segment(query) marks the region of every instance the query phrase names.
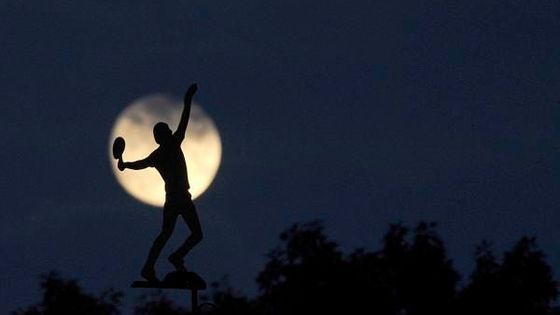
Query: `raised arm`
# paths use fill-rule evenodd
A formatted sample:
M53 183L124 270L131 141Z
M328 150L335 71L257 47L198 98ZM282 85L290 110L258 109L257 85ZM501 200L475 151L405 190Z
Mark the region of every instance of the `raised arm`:
M184 139L187 127L190 114L191 105L193 96L197 90L197 84L192 84L189 88L185 94L184 99L184 107L179 124L176 131L175 131L174 135L180 142Z

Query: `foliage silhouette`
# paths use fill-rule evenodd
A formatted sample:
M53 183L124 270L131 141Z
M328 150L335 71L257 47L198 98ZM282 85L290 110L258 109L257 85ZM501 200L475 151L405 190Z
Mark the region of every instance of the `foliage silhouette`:
M216 306L205 310L204 314L223 315L227 314L262 315L341 313L345 314L410 315L437 314L468 315L531 315L560 314L560 310L552 308L558 296L557 283L542 251L538 249L534 238L523 237L499 260L488 242L483 242L476 248L475 257L476 267L463 285L459 286L459 276L447 255L444 244L436 232L435 224L423 223L412 229L399 224L391 225L381 241L381 248L376 251L358 249L346 255L339 250L337 243L327 237L320 220L308 223L296 224L280 234L280 244L269 253L268 261L256 279L260 292L254 299L245 297L229 286L226 279L211 285L213 289L209 298ZM97 297L85 294L75 281L62 280L55 272L43 277L41 283L44 293L42 302L14 315L60 314L119 314L121 293L109 291ZM168 315L189 314L159 292L140 299L132 312L136 315Z
M225 276L219 281L211 284L212 292L210 298L211 302L211 306L204 302L201 306L202 311L206 310L207 313L215 315L246 315L261 314L260 309L258 306L256 299L252 301L245 297L238 291L232 288L229 282L229 276ZM205 308L205 305L210 306ZM203 299L207 299L205 296ZM215 306L219 305L219 307Z
M479 246L476 256L476 267L471 276L469 285L463 291L461 304L465 314L477 313L482 314L488 313L493 314L501 313L508 314L532 314L536 315L552 313L551 305L558 296L557 282L553 279L552 270L546 262L542 251L538 250L534 238L523 237L515 245L512 250L506 253L501 264L497 260L488 243L484 242Z
M42 301L35 305L30 306L25 310L19 310L12 313L15 315L73 315L77 314L86 315L116 315L120 314L120 305L123 294L112 290L108 290L97 296L90 295L85 293L76 280L64 280L55 272L51 272L40 277L40 285L43 292Z
M283 245L271 253L269 262L259 276L258 280L262 294L259 298L266 307L272 309L274 314L318 313L331 311L350 313L360 312L382 314L449 314L453 304L458 277L446 255L443 243L434 231L433 225L421 224L415 230L412 241L407 240L408 229L399 225L391 226L383 241L383 250L376 252L356 251L348 257L344 257L337 249L336 243L329 240L323 233L322 225L317 221L309 224L295 225L281 235Z
M543 253L538 249L534 238L522 237L504 257L502 264L498 263L488 243L484 242L476 249L476 267L464 287L458 287L459 275L448 258L443 242L436 232L434 223L420 223L413 231L399 224L390 226L382 241L382 248L378 251L367 251L361 248L348 255L342 255L336 243L325 236L321 222L315 222L294 225L280 235L281 244L269 253L269 260L257 278L260 289L260 295L245 305L254 314L315 314L337 312L342 313L391 315L406 314L515 314L524 315L557 314L551 307L558 296L557 285L553 278L551 268L546 261ZM233 311L228 313L228 306L214 300L221 314L241 314ZM236 301L247 301L238 297Z
M177 305L171 300L164 295L163 295L161 291L155 291L150 294L141 296L137 304L134 308L134 315L179 315L188 313L185 309Z

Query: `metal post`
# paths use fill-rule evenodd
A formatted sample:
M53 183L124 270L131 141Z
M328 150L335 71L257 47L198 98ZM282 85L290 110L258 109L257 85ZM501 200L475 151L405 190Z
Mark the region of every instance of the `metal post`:
M192 311L194 315L199 314L198 299L198 290L192 289L191 292L191 299Z

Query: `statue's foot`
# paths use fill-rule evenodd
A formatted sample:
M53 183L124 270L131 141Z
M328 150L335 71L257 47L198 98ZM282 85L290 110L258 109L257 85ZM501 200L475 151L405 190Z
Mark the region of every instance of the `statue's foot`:
M155 271L153 267L144 266L141 272L141 276L150 282L159 282L159 280L156 276L156 275Z
M168 257L168 261L174 266L177 271L183 272L187 272L187 270L185 266L184 267L184 262L182 258L179 257L174 254L173 254Z

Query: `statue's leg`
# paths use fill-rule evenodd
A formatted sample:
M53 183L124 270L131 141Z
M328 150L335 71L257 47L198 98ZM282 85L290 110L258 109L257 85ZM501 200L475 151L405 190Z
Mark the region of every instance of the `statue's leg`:
M183 218L190 229L191 233L180 247L173 254L169 256L169 261L174 265L177 270L182 271L186 270L183 264L183 259L193 247L197 245L201 241L203 237L202 231L199 219L193 202L190 199L180 213Z
M148 257L144 266L142 270L142 276L148 280L156 280L154 267L157 260L164 246L172 234L174 229L178 214L176 210L166 204L163 210L163 222L161 231L154 241L152 246L149 252Z

